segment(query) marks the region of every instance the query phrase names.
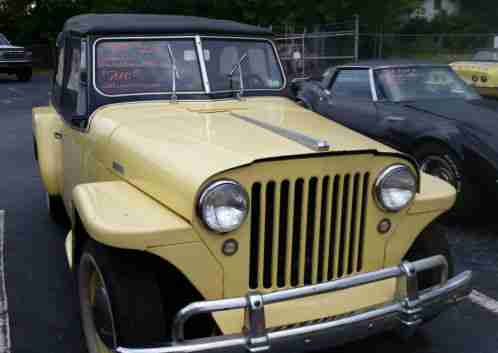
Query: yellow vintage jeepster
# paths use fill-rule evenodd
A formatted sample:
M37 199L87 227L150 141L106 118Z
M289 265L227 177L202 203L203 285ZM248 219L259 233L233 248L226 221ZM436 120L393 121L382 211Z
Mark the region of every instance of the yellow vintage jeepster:
M468 295L471 272L454 275L446 235L434 220L452 206L456 191L444 181L420 172L413 159L302 108L285 96L286 77L268 30L233 22L189 17L149 15L84 15L69 19L57 41L58 65L53 81L51 105L32 110L35 149L51 215L60 221L66 214L72 223L66 242L68 263L77 275L83 328L90 352L153 353L203 352L299 352L326 348L383 331L399 329L405 335Z

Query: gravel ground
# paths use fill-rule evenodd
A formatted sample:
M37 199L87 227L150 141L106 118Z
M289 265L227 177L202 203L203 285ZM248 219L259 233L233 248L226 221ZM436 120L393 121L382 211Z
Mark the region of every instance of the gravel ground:
M48 98L49 79L45 76L35 76L31 83L19 83L5 76L0 76L0 141L2 180L0 184L0 209L6 210L6 271L13 349L14 353L74 353L85 352L80 326L78 310L72 278L64 258L63 240L67 230L55 225L49 220L44 207L44 196L40 178L33 159L31 124L31 106L46 105ZM420 330L416 336L405 342L386 334L337 348L335 352L371 351L437 353L496 353L498 349L498 316L467 300L457 307L453 308ZM449 236L458 270L473 269L475 277L473 285L479 291L492 298L498 298L498 225L461 225L454 223L448 225Z

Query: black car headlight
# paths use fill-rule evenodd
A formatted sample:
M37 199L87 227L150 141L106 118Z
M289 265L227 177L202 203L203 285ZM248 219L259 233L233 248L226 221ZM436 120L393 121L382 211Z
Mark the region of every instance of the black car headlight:
M378 177L375 186L375 197L380 208L389 212L397 212L409 205L415 196L417 188L417 179L411 169L404 165L398 164L389 167L382 172Z
M198 209L199 215L206 227L215 232L223 234L236 230L242 225L248 213L249 203L248 195L242 186L237 182L230 180L221 180L210 184L202 191L198 204Z

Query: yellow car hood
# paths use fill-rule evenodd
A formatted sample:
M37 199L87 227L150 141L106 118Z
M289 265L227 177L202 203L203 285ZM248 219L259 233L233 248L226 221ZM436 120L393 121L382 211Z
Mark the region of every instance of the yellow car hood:
M109 169L183 216L188 220L192 219L197 191L207 179L221 172L262 159L319 153L297 142L258 125L239 118L233 114L249 117L271 125L300 133L313 138L328 141L333 151L377 150L383 152L394 152L385 146L302 108L286 98L267 98L249 98L243 101L177 103L157 102L112 105L98 111L92 121L91 129L109 131L110 136L104 147L106 151L98 154L105 159L100 161Z

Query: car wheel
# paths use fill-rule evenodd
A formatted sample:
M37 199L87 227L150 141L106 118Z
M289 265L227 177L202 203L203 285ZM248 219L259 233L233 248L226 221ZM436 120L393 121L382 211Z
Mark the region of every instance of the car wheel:
M27 82L31 80L32 78L32 70L30 69L26 69L28 70L24 70L17 73L16 75L19 81L23 82Z
M154 269L148 268L141 257L126 253L122 254L113 249L89 240L85 246L78 265L78 288L83 329L89 353L111 353L115 347L144 347L167 342L169 333L166 326L163 311L163 302Z
M55 222L61 224L66 224L68 221L68 217L64 205L62 197L59 195L51 195L47 192L45 193L46 203L47 209L50 216Z
M457 192L457 198L454 207L449 213L450 215L461 216L473 216L480 205L475 201L479 198L476 196L478 192L477 188L470 182L466 176L459 159L449 148L436 144L428 144L418 149L414 154L420 166L421 171L439 178L454 186Z
M443 255L446 259L448 263L448 278L452 277L454 273L454 263L447 237L447 233L446 229L443 225L436 223L432 223L419 235L405 256L404 260L411 262L437 255ZM441 274L440 269L422 271L418 276L418 282L419 290L423 290L439 284L441 279ZM435 318L438 315L433 315L433 316L426 318L424 322L428 322Z

